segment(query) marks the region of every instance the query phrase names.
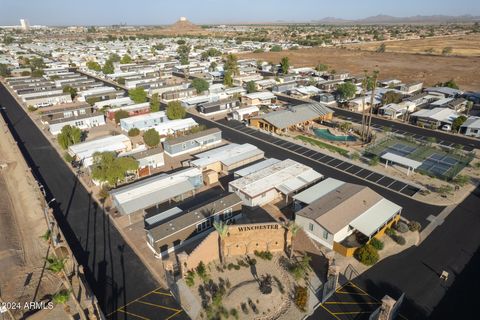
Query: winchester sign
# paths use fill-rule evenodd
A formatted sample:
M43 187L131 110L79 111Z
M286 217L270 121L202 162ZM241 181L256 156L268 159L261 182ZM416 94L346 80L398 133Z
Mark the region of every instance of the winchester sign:
M249 231L266 230L277 230L281 227L280 226L279 224L269 224L265 225L253 225L249 226L247 225L243 226L239 226L238 229L239 232Z

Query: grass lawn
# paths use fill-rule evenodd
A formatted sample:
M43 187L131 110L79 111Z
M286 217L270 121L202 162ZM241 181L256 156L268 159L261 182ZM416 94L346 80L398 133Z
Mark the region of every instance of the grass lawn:
M330 150L330 151L338 153L346 157L348 157L349 151L341 148L321 141L316 139L301 135L299 135L294 138L305 142L306 142L324 149Z

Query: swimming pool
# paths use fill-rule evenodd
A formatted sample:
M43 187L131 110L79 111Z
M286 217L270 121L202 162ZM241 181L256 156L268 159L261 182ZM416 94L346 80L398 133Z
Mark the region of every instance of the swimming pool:
M338 136L331 134L329 130L327 129L314 129L313 131L317 137L325 139L332 141L356 141L356 137L350 135Z

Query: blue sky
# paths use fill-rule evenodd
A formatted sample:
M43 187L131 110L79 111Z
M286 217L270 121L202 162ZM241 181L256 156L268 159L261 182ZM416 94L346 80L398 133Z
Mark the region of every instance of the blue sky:
M480 0L404 0L400 1L382 0L240 0L97 0L0 0L0 25L10 25L19 24L19 18L26 18L31 24L52 25L107 25L123 23L132 24L171 24L181 16L185 16L196 24L217 23L264 22L287 21L306 21L317 20L327 17L335 17L349 19L361 18L379 14L403 16L441 14L448 15L480 15Z

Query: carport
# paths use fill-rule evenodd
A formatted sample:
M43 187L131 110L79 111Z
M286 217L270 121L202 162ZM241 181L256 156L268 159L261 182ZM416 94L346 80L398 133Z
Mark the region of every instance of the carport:
M407 176L416 169L422 165L422 162L416 161L396 154L389 152L388 152L383 155L380 157L386 161L385 166L386 169L388 166L388 162L390 161L397 164L407 167Z

